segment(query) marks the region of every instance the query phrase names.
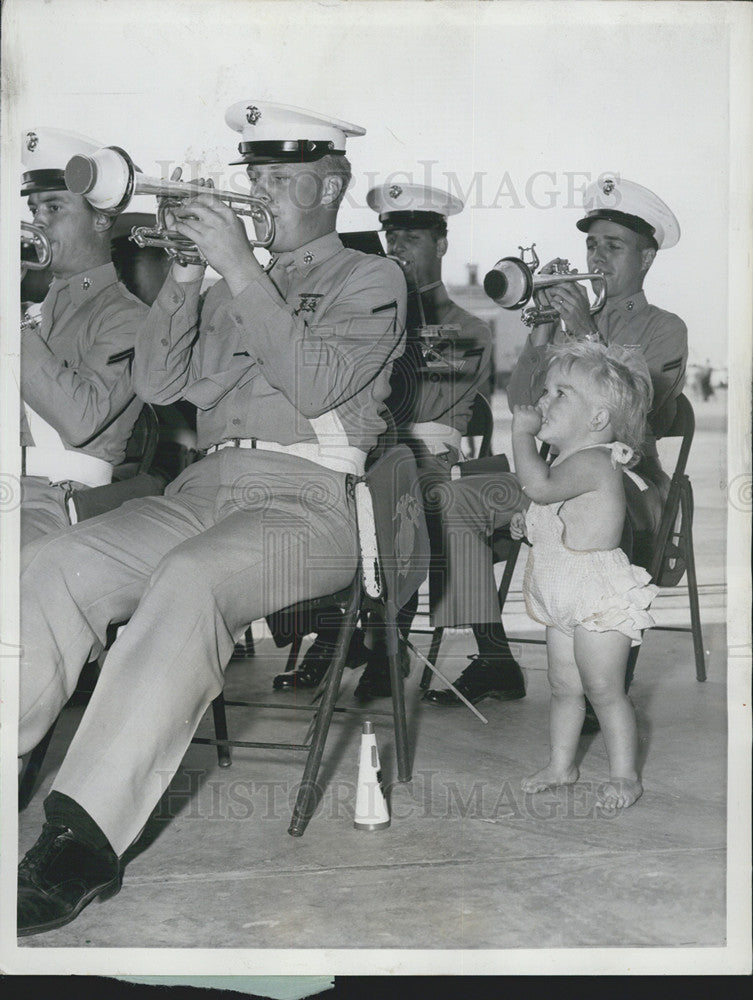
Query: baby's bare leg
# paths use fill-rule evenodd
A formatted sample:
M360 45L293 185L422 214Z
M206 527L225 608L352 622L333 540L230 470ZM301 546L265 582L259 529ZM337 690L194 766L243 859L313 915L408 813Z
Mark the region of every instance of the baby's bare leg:
M550 760L547 766L522 781L521 788L530 793L563 784L572 784L578 780L578 771L574 761L585 712L584 692L574 655L573 639L551 627L547 629L548 678L552 692L550 706Z
M624 682L630 639L618 631L594 632L578 626L575 631L574 644L576 660L585 691L597 714L606 745L610 768L610 780L599 790L599 800L605 808L613 809L629 807L639 798L643 790L637 771L637 729L634 709L624 690Z

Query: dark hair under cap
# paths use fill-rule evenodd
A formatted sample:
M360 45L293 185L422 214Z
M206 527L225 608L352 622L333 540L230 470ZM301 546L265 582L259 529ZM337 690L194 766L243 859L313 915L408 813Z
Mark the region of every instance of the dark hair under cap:
M591 212L584 218L576 222L576 227L583 232L588 232L592 224L601 219L619 224L641 236L645 237L650 241L653 248L658 250L658 244L655 238L655 228L643 219L637 216L610 209L598 209Z
M416 211L408 210L386 212L379 215L379 220L385 233L395 229L412 230L431 230L437 232L443 237L447 232L447 221L445 217L438 213L426 211Z

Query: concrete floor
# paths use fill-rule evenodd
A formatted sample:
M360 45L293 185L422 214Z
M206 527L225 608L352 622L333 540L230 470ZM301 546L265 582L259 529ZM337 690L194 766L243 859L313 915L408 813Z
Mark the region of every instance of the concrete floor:
M319 810L300 840L287 835L292 802L303 767L303 756L277 751L236 750L232 769L220 770L211 747L193 746L129 860L121 894L103 904L93 903L70 926L18 942L28 948L86 947L323 948L433 949L722 946L725 942L726 684L723 470L723 410L710 409L701 417L690 469L696 493L696 546L709 680L696 683L691 636L654 630L645 638L632 691L638 717L645 794L634 807L613 818L596 809L595 791L608 772L601 736L581 739L581 782L573 788L526 797L518 788L521 778L546 761L548 700L544 646L519 645L529 696L516 703L483 702L486 727L465 709L441 710L420 701L417 662L406 685L410 735L414 753L412 783L396 785L391 719L372 714L393 818L390 829L370 834L353 830L361 715L340 715L333 723L320 777L328 783ZM262 637L254 659L232 661L226 693L289 706L298 696L271 693L271 677L282 668L281 653ZM230 709L232 734L247 739L286 739L302 735L309 713ZM36 796L20 818L20 854L36 840L42 816L42 802L76 724L80 710L67 709L59 723ZM520 592L522 565L518 567L504 618L510 635L541 638L524 613ZM659 624L687 623L687 592L681 587L661 593L654 607ZM472 648L467 634L449 633L438 666L454 679ZM339 704L350 707L357 675L348 670ZM425 633L414 640L426 650L429 637ZM205 718L200 731L208 736L212 724Z

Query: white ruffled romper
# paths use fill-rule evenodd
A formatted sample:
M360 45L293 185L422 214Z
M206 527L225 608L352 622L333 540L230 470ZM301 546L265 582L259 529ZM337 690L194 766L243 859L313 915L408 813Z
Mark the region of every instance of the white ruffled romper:
M648 609L658 590L645 570L631 564L621 548L606 550L576 550L568 548L563 540L565 526L558 514L564 501L546 505L531 503L526 513L526 533L532 547L528 557L523 584L523 591L528 614L541 624L554 627L571 637L577 624L593 631L618 631L629 637L633 646L641 644L641 631L656 624ZM611 448L613 464L628 460L632 453L627 446L617 442Z

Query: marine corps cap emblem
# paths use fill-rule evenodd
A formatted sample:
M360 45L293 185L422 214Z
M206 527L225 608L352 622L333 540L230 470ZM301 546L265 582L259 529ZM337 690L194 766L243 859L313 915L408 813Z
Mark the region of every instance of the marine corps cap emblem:
M602 190L605 195L611 194L615 187L615 181L611 178L606 178L602 183Z
M262 114L258 107L252 105L247 107L246 114L247 122L252 125L256 124L262 116Z
M26 146L27 150L31 152L35 150L38 144L39 140L37 134L32 131L28 131L26 135Z
M390 197L396 199L404 192L401 186L397 184L392 184L388 191Z

